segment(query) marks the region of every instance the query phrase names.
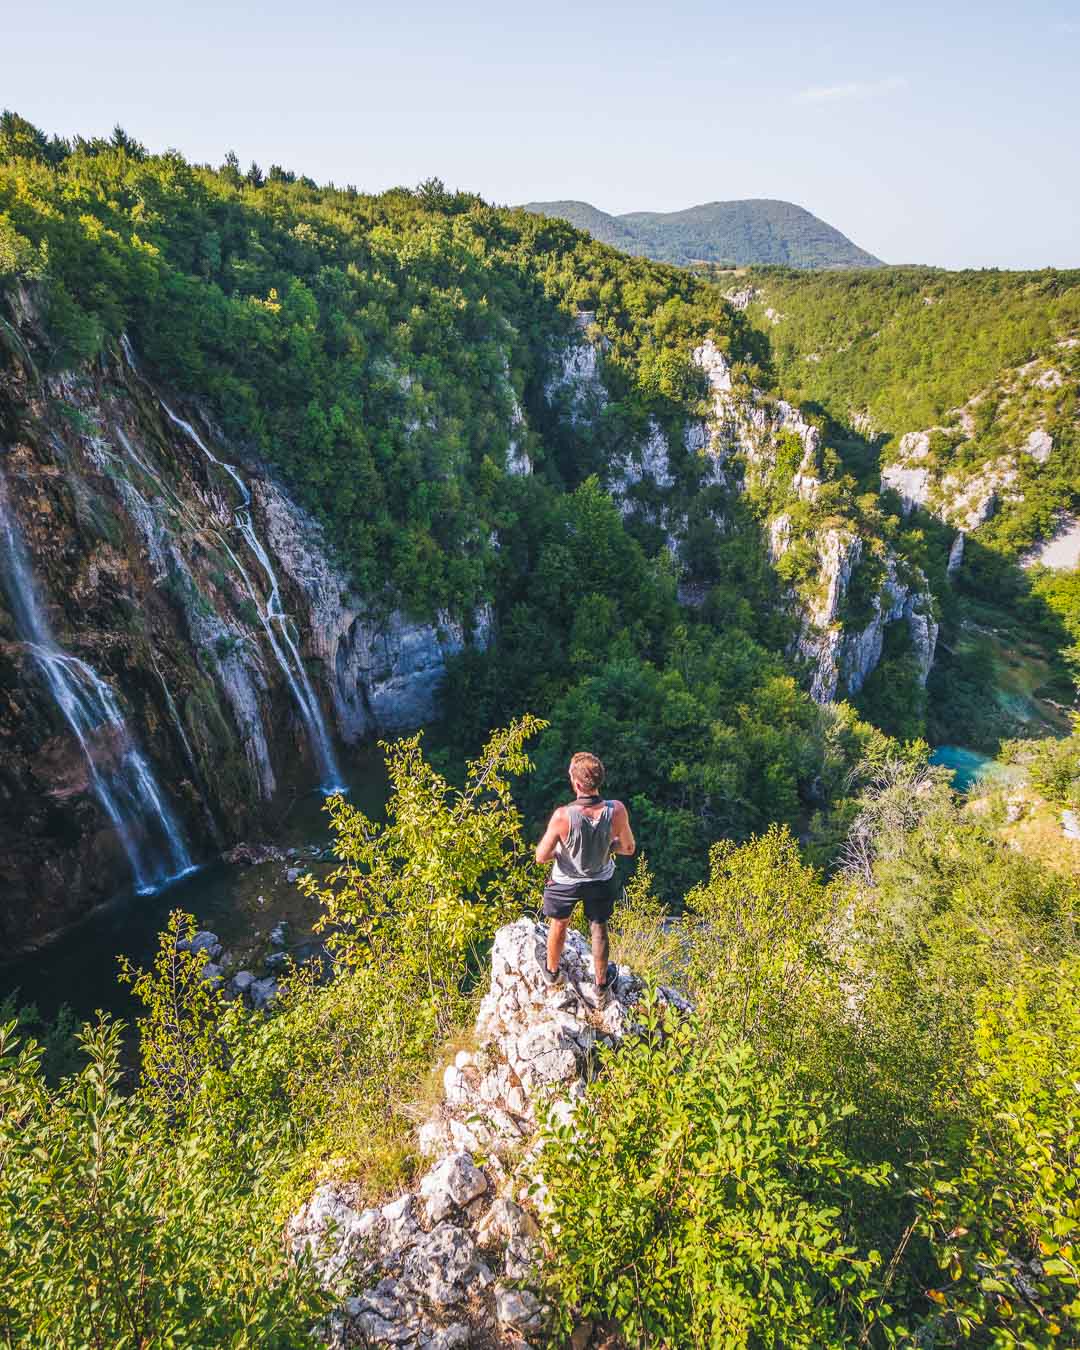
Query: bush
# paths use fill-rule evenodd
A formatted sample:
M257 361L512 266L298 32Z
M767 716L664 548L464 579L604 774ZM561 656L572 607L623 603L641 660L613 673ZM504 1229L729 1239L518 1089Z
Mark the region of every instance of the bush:
M87 1065L52 1090L42 1081L40 1048L31 1041L20 1046L12 1023L0 1031L0 1148L5 1182L0 1190L0 1329L6 1344L53 1350L120 1346L293 1348L316 1343L308 1330L327 1305L306 1264L288 1265L276 1229L251 1221L251 1197L243 1176L218 1168L197 1136L171 1140L145 1102L126 1098L118 1092L121 1023L103 1021L81 1033Z
M1080 1338L1080 962L1073 956L1054 969L1024 965L1008 988L988 992L982 1000L974 1037L975 1056L966 1083L978 1118L955 1165L927 1168L917 1197L921 1227L933 1245L944 1279L928 1296L940 1309L930 1323L947 1334L997 1346L1077 1345Z
M877 1252L859 1252L849 1239L846 1215L864 1193L884 1184L884 1169L858 1165L836 1141L840 1124L851 1109L796 1093L763 1066L749 1046L710 1035L695 1017L681 1017L649 996L641 1007L642 1035L604 1058L604 1070L570 1124L548 1124L541 1164L550 1202L544 1289L555 1311L557 1335L566 1338L576 1318L612 1320L630 1345L808 1347L838 1344L879 1316L873 1303L880 1267Z

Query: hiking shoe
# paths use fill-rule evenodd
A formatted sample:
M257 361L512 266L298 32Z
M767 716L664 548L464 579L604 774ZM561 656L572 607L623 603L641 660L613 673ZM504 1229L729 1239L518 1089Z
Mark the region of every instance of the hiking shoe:
M547 986L551 988L555 988L560 986L564 983L565 977L561 967L554 972L550 971L547 966L545 960L542 964L543 977Z
M606 1008L610 1002L619 977L617 964L611 962L608 966L605 982L596 984L597 994L597 1007L601 1009Z

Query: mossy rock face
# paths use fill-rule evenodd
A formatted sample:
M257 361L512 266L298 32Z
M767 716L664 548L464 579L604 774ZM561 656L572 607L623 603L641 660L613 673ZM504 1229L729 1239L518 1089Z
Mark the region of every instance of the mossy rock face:
M149 387L108 363L95 377L64 377L65 398L38 397L30 388L7 388L19 434L3 464L10 502L30 556L42 612L60 647L90 665L110 688L196 858L264 826L268 809L233 714L215 680L217 653L197 646L195 631L219 631L234 651L251 643L253 664L270 683L256 697L277 779L292 759L301 777L311 770L293 743L293 727L278 666L261 651L264 637L258 610L245 596L226 544L232 523L202 454L165 419ZM25 649L5 600L0 605L0 807L0 883L7 883L0 911L0 939L13 948L62 928L130 883L130 868L115 830L95 797L83 753Z

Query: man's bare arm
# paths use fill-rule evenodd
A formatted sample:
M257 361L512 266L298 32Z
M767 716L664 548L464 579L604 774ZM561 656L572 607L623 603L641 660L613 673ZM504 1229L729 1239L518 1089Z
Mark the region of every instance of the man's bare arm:
M636 851L636 842L630 824L628 813L622 802L616 802L612 819L612 845L614 852L622 856L633 856Z
M565 814L563 808L558 808L553 814L549 822L546 832L537 846L535 855L537 864L545 864L552 861L556 855L558 844L564 842L566 833Z

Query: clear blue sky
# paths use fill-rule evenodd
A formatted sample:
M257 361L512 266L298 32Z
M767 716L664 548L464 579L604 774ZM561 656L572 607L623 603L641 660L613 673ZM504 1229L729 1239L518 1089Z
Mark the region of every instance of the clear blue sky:
M167 5L139 0L44 0L7 7L0 60L0 101L52 133L107 134L116 122L154 149L174 146L192 159L219 164L228 148L251 159L370 191L435 175L499 203L580 197L608 211L671 210L709 200L764 196L789 199L815 212L883 259L961 266L1080 266L1080 2L938 0L934 5L821 0L812 5L781 0L757 15L724 0L669 0L668 5L555 0L538 3L347 3L343 0L267 0L258 6L193 0Z

